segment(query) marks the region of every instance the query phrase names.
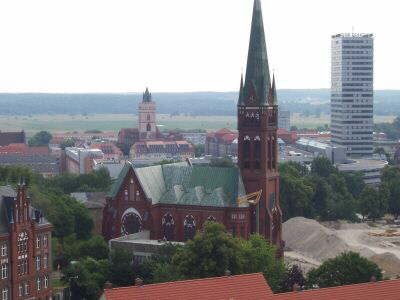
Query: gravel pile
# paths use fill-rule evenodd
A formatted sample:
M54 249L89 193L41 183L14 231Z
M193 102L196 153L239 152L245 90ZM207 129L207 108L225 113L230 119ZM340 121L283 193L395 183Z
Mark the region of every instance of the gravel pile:
M395 278L400 275L400 260L397 256L392 253L386 252L387 253L377 254L370 257L369 258L370 260L374 262L382 269L384 273L384 277L393 278Z
M349 245L340 238L337 235L334 230L329 229L314 220L301 217L296 217L286 221L283 225L283 238L288 248L301 254L319 261L324 261L327 259L332 258L350 249Z

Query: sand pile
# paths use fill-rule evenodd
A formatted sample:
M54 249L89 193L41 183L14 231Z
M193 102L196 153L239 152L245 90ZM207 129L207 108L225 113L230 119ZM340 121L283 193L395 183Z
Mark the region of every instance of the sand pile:
M340 238L337 235L334 230L329 229L323 226L314 220L301 217L297 217L286 221L283 225L283 238L286 244L286 247L303 255L314 259L320 261L335 257L343 252L351 250L350 249L349 245Z
M396 255L392 253L386 252L387 253L378 254L371 256L369 259L377 264L384 272L384 277L394 278L400 275L400 260Z

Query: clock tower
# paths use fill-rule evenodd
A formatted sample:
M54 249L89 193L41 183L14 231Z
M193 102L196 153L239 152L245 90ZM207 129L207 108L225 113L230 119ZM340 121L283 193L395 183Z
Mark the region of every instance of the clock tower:
M279 202L278 146L277 141L277 131L278 111L275 78L271 82L268 61L261 6L260 0L255 0L254 5L245 81L241 80L238 104L238 129L239 133L238 144L238 162L247 194L262 191L260 202L252 204L252 218L251 231L262 235L278 248L278 255L283 256L282 228L282 214Z

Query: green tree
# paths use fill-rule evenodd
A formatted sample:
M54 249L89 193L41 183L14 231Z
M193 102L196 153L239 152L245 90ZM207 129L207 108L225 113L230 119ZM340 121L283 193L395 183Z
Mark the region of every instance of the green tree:
M381 179L383 185L386 189L388 193L388 200L389 212L393 214L397 219L400 214L400 168L393 166L389 166L384 168Z
M311 168L311 173L317 176L323 177L325 178L329 177L332 173L337 173L337 170L333 165L327 158L321 156L316 158L312 161Z
M373 276L378 280L382 280L382 273L378 266L374 263L354 252L346 252L332 259L325 261L322 265L315 269L312 269L308 274L308 284L310 287L315 286L322 288L345 285L369 282Z
M65 139L67 140L63 140L60 144L60 148L63 150L68 147L74 147L75 145L75 141L71 139Z
M293 290L293 286L297 284L300 288L303 288L306 284L306 280L300 267L296 265L294 265L287 269L283 280L281 284L280 291L283 292L289 292Z
M129 251L125 249L120 247L116 247L111 253L110 260L110 281L116 286L120 287L133 285L135 277L134 275L133 260L133 254Z
M346 184L347 189L352 195L354 199L358 199L365 186L365 184L362 172L343 172L342 175L344 177Z
M49 132L45 131L41 131L37 133L29 140L29 146L48 146L49 143L52 138L52 136Z
M193 239L188 241L183 249L179 249L174 256L172 262L186 278L200 278L220 276L224 275L225 271L229 270L234 274L240 274L239 247L239 243L227 232L222 224L210 222L205 224L203 231L197 233Z
M364 217L368 217L374 220L383 216L387 210L388 193L385 187L381 187L379 191L372 186L366 185L363 191L360 196L359 203L359 208L360 212Z
M82 241L79 245L78 251L79 253L79 257L91 257L97 260L106 259L108 259L109 255L109 249L107 244L103 237L99 235L95 235L90 238L90 239L86 241Z
M332 218L333 195L333 191L332 188L327 181L323 178L314 176L311 180L314 186L315 190L312 199L313 206L315 214L321 217L322 220L328 220Z

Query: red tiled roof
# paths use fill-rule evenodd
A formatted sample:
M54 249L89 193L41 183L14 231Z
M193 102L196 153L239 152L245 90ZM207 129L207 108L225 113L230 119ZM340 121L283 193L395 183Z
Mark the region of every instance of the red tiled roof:
M127 300L131 299L140 300L180 300L184 299L203 300L221 300L225 299L230 300L246 300L263 299L268 300L273 298L272 292L264 278L263 273L256 273L254 274L249 274L201 279L173 282L145 285L111 289L105 290L104 295L106 300Z
M276 300L400 300L400 280L389 280L387 281L371 282L367 283L350 285L319 289L277 294L274 295L273 299Z

